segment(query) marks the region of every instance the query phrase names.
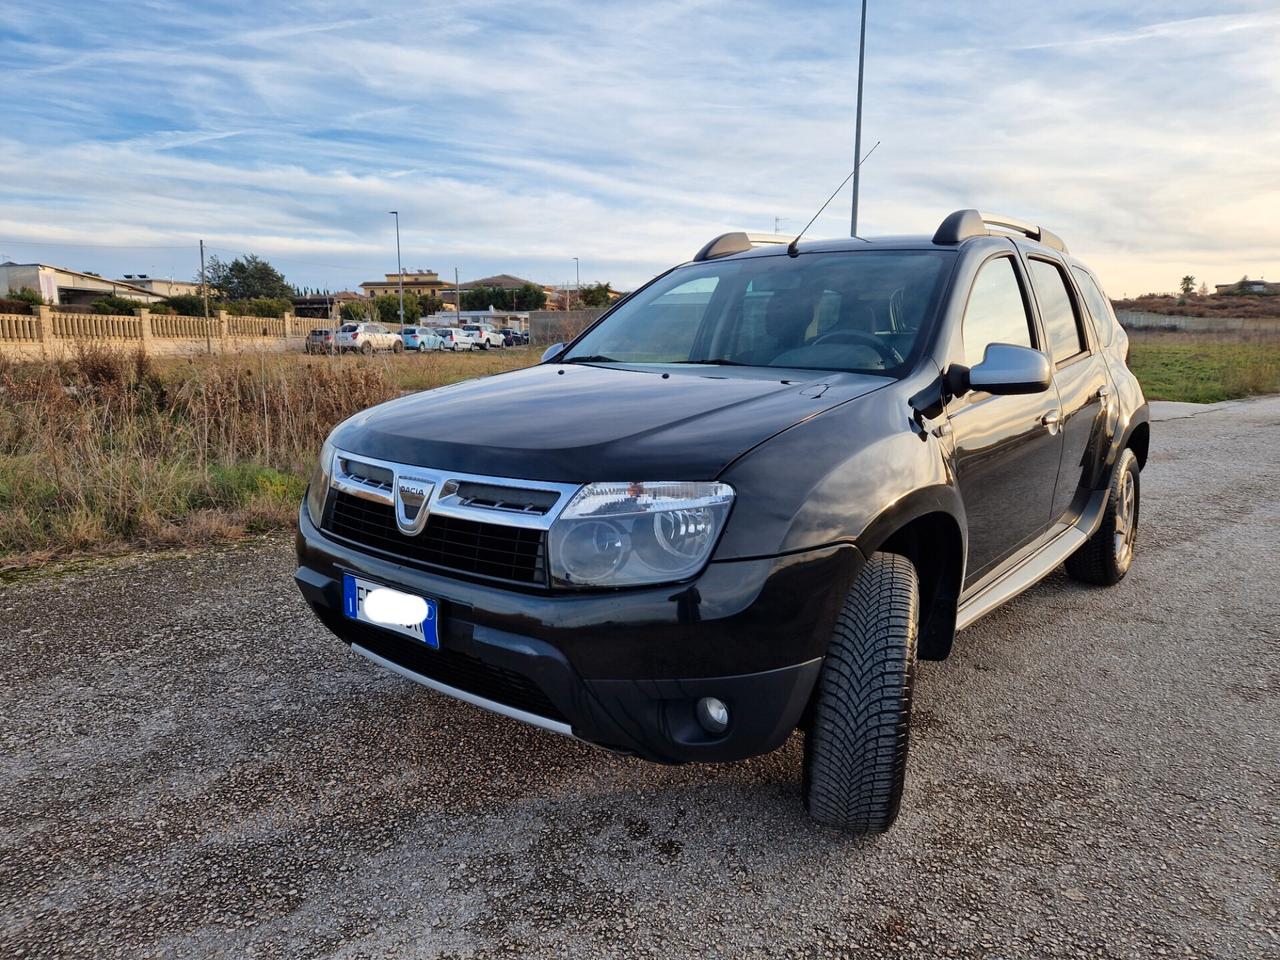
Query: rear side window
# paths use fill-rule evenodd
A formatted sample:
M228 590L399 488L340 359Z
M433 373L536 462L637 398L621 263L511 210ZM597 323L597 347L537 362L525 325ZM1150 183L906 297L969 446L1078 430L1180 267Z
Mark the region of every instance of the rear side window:
M1030 258L1029 263L1032 280L1040 307L1041 317L1054 361L1060 363L1082 352L1087 346L1063 272L1055 263Z
M964 345L965 364L971 368L981 362L987 346L992 343L1004 343L1032 348L1031 325L1022 289L1012 258L1007 256L986 262L981 269L972 289L965 313L962 330Z
M1106 298L1091 275L1080 267L1074 267L1073 271L1091 317L1099 342L1105 347L1110 346L1113 338L1114 315Z
M354 324L345 324L341 326L341 327L339 332L348 333L356 332L358 329L358 325Z

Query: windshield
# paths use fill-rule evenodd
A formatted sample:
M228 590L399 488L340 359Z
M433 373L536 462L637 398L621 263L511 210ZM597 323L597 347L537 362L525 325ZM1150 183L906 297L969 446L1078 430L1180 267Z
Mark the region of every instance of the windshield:
M639 363L707 363L863 372L902 376L908 371L930 325L950 252L895 250L773 256L696 264L674 270L634 296L586 334L562 360Z

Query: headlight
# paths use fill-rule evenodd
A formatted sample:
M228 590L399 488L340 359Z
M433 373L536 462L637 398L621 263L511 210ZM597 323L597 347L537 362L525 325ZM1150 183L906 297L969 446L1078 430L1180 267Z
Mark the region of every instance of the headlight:
M733 489L724 483L671 481L639 483L591 483L579 490L550 528L548 559L553 583L562 586L626 586L677 581L694 575L703 567L722 531L734 497Z
M309 517L318 528L321 524L326 497L331 481L335 450L331 440L327 439L323 445L319 460L313 472L307 491L306 500Z

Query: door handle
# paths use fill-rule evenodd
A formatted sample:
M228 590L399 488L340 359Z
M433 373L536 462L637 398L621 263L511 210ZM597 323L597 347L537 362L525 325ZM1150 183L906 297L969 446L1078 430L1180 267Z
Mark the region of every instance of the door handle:
M1040 422L1045 426L1050 434L1056 434L1061 424L1061 411L1057 410L1052 410L1043 415Z

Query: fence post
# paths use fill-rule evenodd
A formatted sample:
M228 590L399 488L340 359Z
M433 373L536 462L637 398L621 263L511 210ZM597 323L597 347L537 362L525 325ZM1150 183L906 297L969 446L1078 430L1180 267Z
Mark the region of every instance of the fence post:
M151 316L149 308L137 308L134 312L139 319L139 326L141 347L145 355L150 355L152 351L151 346L152 337Z
M293 316L291 311L285 311L283 315L283 323L284 337L287 341L292 335L292 324Z
M53 310L47 305L42 304L38 306L39 330L42 357L49 358L53 352Z
M218 327L218 335L219 339L225 342L229 334L228 313L223 309L216 310L216 319Z

